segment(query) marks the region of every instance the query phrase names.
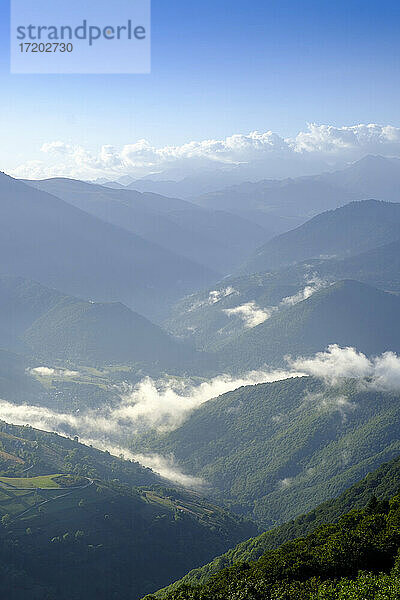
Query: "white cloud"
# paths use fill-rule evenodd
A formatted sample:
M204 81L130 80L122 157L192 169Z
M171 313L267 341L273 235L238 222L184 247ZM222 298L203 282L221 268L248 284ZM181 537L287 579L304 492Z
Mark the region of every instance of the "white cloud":
M55 369L46 367L38 367L27 370L31 373L31 374L46 377L50 377L54 375L55 375Z
M155 472L159 474L163 477L173 482L188 488L200 489L206 484L201 478L193 477L182 472L172 455L166 457L158 454L150 454L146 455L140 454L133 454L132 459L145 466L150 468Z
M5 401L0 401L0 417L17 424L28 423L35 427L65 434L78 433L86 438L101 439L104 435L112 439L119 439L124 436L128 437L136 431L141 431L151 428L155 428L161 431L174 429L180 425L192 411L211 399L244 386L281 380L290 377L298 377L299 373L280 370L276 371L251 371L240 377L234 377L230 375L222 375L196 385L189 380L173 380L169 379L156 381L148 377L145 378L134 387L128 386L121 393L121 400L116 406L87 411L79 414L58 413L43 407L24 405L15 405Z
M270 318L275 311L276 307L267 308L263 309L258 306L255 302L249 302L234 308L226 309L222 311L229 316L236 316L243 320L246 328L253 328L261 324Z
M337 345L330 345L326 351L317 353L314 357L308 358L287 359L291 367L308 375L322 378L329 383L336 383L342 378L355 378L365 380L362 386L384 391L400 391L400 357L392 352L387 352L377 357L369 358L364 354L351 347L342 348Z
M197 385L182 380L174 381L156 382L150 378L146 378L122 397L123 402L113 413L113 417L122 422L126 420L132 424L142 427L155 427L161 430L172 430L181 424L191 412L209 400L227 392L237 389L243 386L280 380L290 377L298 376L300 374L286 371L252 371L239 378L228 375L222 375Z
M191 312L203 307L213 305L218 303L225 298L234 295L240 295L232 286L228 286L228 287L216 290L210 291L207 299L195 301L188 310Z
M295 478L286 477L278 482L278 486L283 490L290 488L293 484L295 480L293 479Z
M277 306L272 306L263 308L258 306L254 300L235 307L227 309L223 309L223 312L229 316L234 316L238 317L243 321L246 328L253 328L263 323L267 320L281 308L287 306L292 306L309 298L316 292L330 284L330 283L314 275L313 277L308 277L305 287L301 289L295 294L289 297L285 297ZM211 301L206 302L211 303L217 302L221 299L220 292L215 291L210 294ZM229 288L231 294L234 292L233 288ZM195 305L191 310L199 307L199 305Z
M66 436L78 435L82 442L117 455L123 454L126 458L136 460L160 473L163 477L190 487L202 486L202 480L181 472L173 456L134 454L129 448L129 443L134 433L148 430L169 431L179 427L191 413L203 404L220 395L244 386L283 380L292 377L310 375L322 378L329 384L336 384L343 378L356 378L360 380L360 389L374 389L384 391L400 391L400 357L391 351L371 359L352 347L342 348L332 344L325 352L320 352L310 358L288 359L290 370L273 371L269 370L249 372L241 377L236 377L226 374L196 385L191 381L169 379L158 381L146 378L137 385L123 390L119 404L72 414L56 412L48 408L30 405L15 405L5 400L0 400L0 418L8 422L21 425L27 424L46 431L53 431ZM357 407L343 395L316 394L307 396L304 401L311 401L322 409L338 411L344 421ZM33 370L44 376L52 376L55 370L48 367L38 367ZM289 487L292 482L289 477L280 483L283 488ZM278 414L272 421L279 422L285 415ZM62 374L70 371L60 370Z
M350 347L342 348L337 345L330 345L326 352L320 352L310 358L298 358L294 360L288 358L288 361L292 368L300 369L307 374L325 379L325 380L332 381L345 377L356 378L368 377L371 373L371 362L365 355Z
M61 141L52 141L54 142L44 143L41 148L41 151L45 153L52 153L69 154L73 149L73 147Z
M228 286L228 287L221 290L214 290L210 292L209 297L207 303L210 304L215 304L219 302L224 298L234 294L238 294L232 286Z
M330 284L328 282L315 276L308 280L306 286L293 296L287 297L282 300L281 305L292 306L309 298L316 292Z
M395 391L400 390L400 357L392 352L387 352L380 357L376 357L373 361L373 385L378 389L390 391Z
M15 405L5 400L0 400L0 419L19 425L29 424L33 427L47 431L53 431L66 436L78 435L83 443L92 444L94 447L137 460L159 472L162 476L190 487L199 486L202 481L182 473L172 457L134 455L129 449L129 441L134 433L154 428L160 431L172 430L180 425L192 411L213 398L243 386L275 381L297 376L298 373L282 371L252 371L240 378L224 375L196 385L190 381L176 380L155 381L147 377L133 388L129 387L122 393L120 403L112 407L108 406L95 410L71 414L56 412L48 408L30 405ZM46 376L51 369L44 367Z
M0 400L0 418L8 422L21 425L29 424L36 428L69 436L78 435L82 441L103 450L107 450L116 455L124 454L126 458L134 459L152 468L168 479L190 487L198 487L202 481L181 472L173 456L145 455L133 454L129 449L129 442L134 433L148 430L169 431L179 427L191 413L203 404L220 395L244 386L283 380L292 377L310 375L322 378L329 384L336 384L343 378L357 378L361 389L372 389L384 391L400 391L400 357L391 351L370 359L354 348L332 345L310 358L288 359L289 370L273 371L269 370L249 372L241 377L222 375L196 385L191 381L168 379L157 381L145 377L137 386L124 388L119 404L72 414L56 412L48 408L30 405L15 405L5 400ZM320 394L306 397L305 401L313 401L322 409L338 411L344 421L357 406L342 395ZM52 376L57 370L46 367L38 367L33 370L43 376ZM282 481L282 487L287 487L292 483L290 479ZM280 421L284 415L276 415L274 421ZM67 370L58 370L63 374L74 373Z
M178 168L183 172L199 168L214 168L255 163L260 163L259 180L263 177L262 173L269 177L280 177L317 171L309 166L315 163L320 171L322 165L342 166L348 162L356 160L368 154L379 154L387 156L400 156L400 129L389 125L365 124L340 127L325 125L309 124L306 131L300 132L292 138L284 138L271 131L262 132L254 131L247 134L236 134L221 140L192 141L179 146L156 147L144 139L118 147L105 144L97 151L90 150L78 144L69 144L59 140L44 143L41 149L46 158L42 160L28 161L12 170L10 174L16 177L37 178L60 176L83 178L93 178L105 176L113 179L123 175L138 177ZM283 161L287 161L287 168L282 170Z
M76 377L81 374L77 371L65 369L56 369L43 366L32 368L27 370L31 375L36 375L42 377L52 377L56 376L67 377Z
M166 479L182 486L199 490L205 488L205 482L200 478L191 476L183 473L172 454L165 457L156 453L148 454L140 454L134 453L125 447L112 444L104 440L89 438L79 438L81 443L95 447L101 450L110 452L112 455L120 457L126 460L131 460L139 463L151 469Z
M392 126L382 126L375 124L360 124L352 126L336 127L329 125L323 125L309 124L307 132L300 132L291 143L296 152L319 153L324 156L342 155L350 159L360 158L364 154L374 154L399 155L400 147L400 129Z

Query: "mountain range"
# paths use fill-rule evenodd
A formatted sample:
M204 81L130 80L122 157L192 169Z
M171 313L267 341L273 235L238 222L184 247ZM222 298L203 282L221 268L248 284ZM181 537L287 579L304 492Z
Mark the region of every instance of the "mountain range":
M192 342L200 349L211 350L243 334L250 336L252 329L265 326L267 321L277 319L284 309L296 305L334 283L346 279L362 282L385 291L396 293L400 291L399 271L400 265L399 204L371 201L352 203L336 210L323 213L298 228L271 240L241 269L242 273L225 278L206 290L185 297L173 306L165 325L173 334Z
M250 251L272 236L263 228L229 212L203 208L184 200L166 197L152 193L143 193L127 188L118 190L73 180L60 178L40 181L25 181L29 185L58 197L68 203L107 222L124 229L175 254L223 274L229 273L247 257Z
M372 198L392 202L399 202L400 181L399 170L400 159L377 156L367 156L341 170L303 177L243 183L193 198L200 206L229 211L262 225L277 234L282 233L296 227L323 211L337 208L354 201Z
M214 291L206 293L202 296L189 297L177 305L174 314L165 324L173 333L194 341L197 347L213 354L214 359L220 368L237 372L270 366L281 367L286 365L286 356L310 356L332 344L355 347L368 355L376 355L389 350L400 351L400 331L398 326L400 311L400 299L397 295L354 280L318 279L312 269L313 278L307 281L307 271L293 269L275 274L255 275L226 281Z
M85 182L63 178L22 182L0 173L0 401L3 419L58 430L60 434L0 422L0 579L11 600L119 600L137 600L147 593L173 600L349 599L342 590L397 584L399 458L400 244L399 159L369 156L343 169L289 179L242 182L246 164L216 172L201 170L184 180L164 181L162 173L143 180ZM179 487L177 479L198 490ZM371 572L358 575L361 566Z
M49 194L2 174L0 178L0 215L1 219L0 246L3 274L20 276L38 281L44 285L91 300L106 301L122 301L129 306L146 314L163 312L170 301L215 279L215 272L184 257L175 254L126 230L105 222Z
M243 272L252 273L278 269L291 264L309 259L326 257L339 258L358 254L398 240L400 236L400 204L370 200L352 203L332 211L325 212L313 218L297 228L272 239L259 249L255 255L242 267Z

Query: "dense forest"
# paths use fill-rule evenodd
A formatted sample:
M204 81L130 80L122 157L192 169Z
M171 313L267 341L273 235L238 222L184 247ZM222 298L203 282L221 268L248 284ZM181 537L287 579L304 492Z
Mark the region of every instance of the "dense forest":
M255 563L241 562L214 575L206 584L197 586L182 585L165 596L166 600L332 600L354 599L359 600L396 600L400 594L400 496L396 495L389 501L379 501L373 496L364 510L354 510L343 516L338 523L323 525L308 536L286 543L277 549L268 551Z
M337 522L345 513L351 510L366 508L373 496L383 500L388 500L400 490L400 457L386 463L349 488L339 496L321 504L311 511L266 532L239 544L221 556L215 558L212 562L190 572L179 581L159 592L160 595L165 595L183 584L197 585L206 583L213 575L226 568L238 563L251 562L259 559L266 551L277 548L283 544L300 537L304 537L317 529L320 525Z
M237 512L255 518L265 529L282 523L341 493L385 461L395 458L400 452L400 445L397 426L400 408L398 392L387 392L361 387L356 379L342 379L334 386L312 377L298 377L275 382L243 387L209 401L193 412L183 424L172 432L151 434L133 439L132 446L148 452L173 453L186 472L202 478L211 483L213 496Z

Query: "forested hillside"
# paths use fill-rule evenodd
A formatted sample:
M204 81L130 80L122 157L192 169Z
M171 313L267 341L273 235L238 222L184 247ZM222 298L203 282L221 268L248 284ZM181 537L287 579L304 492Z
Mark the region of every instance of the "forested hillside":
M219 351L217 355L223 366L230 369L259 368L266 364L280 366L285 365L285 357L309 356L323 350L331 344L356 347L360 351L368 355L375 355L389 350L400 352L400 299L396 296L352 280L345 280L322 288L308 298L293 305L285 306L261 324L214 346Z
M261 272L282 267L312 258L333 257L345 257L361 253L399 239L400 235L400 204L372 200L364 200L360 202L351 203L337 209L319 214L299 227L272 239L259 249L255 254L244 266L241 271L245 273Z
M0 423L0 507L1 521L0 528L1 582L9 592L7 597L19 600L28 597L37 600L66 600L124 598L135 600L140 596L172 581L190 569L257 531L254 525L239 519L205 500L198 494L169 486L167 482L139 464L117 458L71 440L25 427L18 427Z
M292 520L276 528L265 532L259 536L243 542L223 555L215 558L211 563L190 572L181 580L159 592L160 596L166 595L183 584L197 585L206 583L214 574L237 563L249 562L257 560L267 551L275 548L296 538L306 536L322 525L336 522L342 515L351 510L364 508L370 503L373 496L381 500L388 500L400 490L400 458L396 458L370 473L362 480L353 485L339 496L320 505L311 511Z
M342 380L333 386L315 378L304 377L270 383L244 387L211 400L193 412L186 422L170 433L155 435L140 442L142 449L150 452L173 453L186 473L202 478L212 486L213 493L239 513L251 515L259 521L265 529L288 520L339 494L382 463L400 454L398 427L400 405L398 392L380 391L373 386L360 386L359 380Z
M374 599L396 600L400 593L399 525L400 521L400 496L396 495L389 501L379 501L373 497L364 510L347 513L335 524L325 524L311 534L287 543L276 549L265 552L259 560L253 563L242 562L219 572L203 585L193 587L184 585L169 593L164 597L169 600L259 600L284 598L288 600L346 600L350 598L357 600Z
M195 360L197 354L188 347L169 336L157 325L120 303L98 303L69 296L35 282L18 277L0 276L0 347L11 349L40 360L61 361L89 365L146 363L159 366L160 370L170 368L183 368L191 361ZM197 355L201 363L202 357Z

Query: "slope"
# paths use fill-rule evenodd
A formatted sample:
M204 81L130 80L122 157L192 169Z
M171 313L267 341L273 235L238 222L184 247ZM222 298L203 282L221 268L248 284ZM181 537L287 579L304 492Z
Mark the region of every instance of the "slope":
M342 515L351 510L365 508L374 496L380 500L388 500L400 490L400 458L396 458L384 464L348 489L336 498L325 502L309 512L294 519L276 528L263 533L261 535L243 542L223 555L215 558L212 562L188 573L184 578L165 589L160 591L158 595L163 596L174 590L183 584L196 585L205 583L216 573L237 563L249 562L257 560L266 552L296 538L306 536L322 525L336 522Z
M399 428L400 406L398 392L383 392L365 383L363 388L358 380L341 380L335 385L329 385L320 380L304 377L271 383L245 387L212 400L200 407L175 431L143 440L141 444L142 451L174 455L186 473L202 477L210 484L214 494L236 511L253 516L266 528L286 521L337 495L384 462L398 456L400 451Z
M165 322L165 327L174 335L182 339L188 339L199 349L210 350L228 340L266 321L279 310L295 305L336 280L324 271L326 261L316 261L318 265L303 264L280 271L228 277L223 279L211 288L185 297L172 306L168 319Z
M51 357L87 365L144 363L159 364L161 368L183 367L187 360L195 358L191 349L169 337L162 329L120 303L92 303L69 299L57 305L34 322L31 327L24 332L23 339L31 351L37 356L47 360Z
M285 358L288 354L293 356L310 355L323 350L330 344L337 344L341 346L354 346L360 351L368 355L377 354L390 350L400 352L400 298L356 281L346 280L328 286L316 292L310 297L292 306L284 307L265 322L215 347L221 364L235 370L257 368L266 364L281 366L285 364Z
M0 349L0 398L18 404L46 403L50 401L50 396L48 390L39 383L38 381L31 377L27 371L31 367L36 366L27 358L4 349Z
M185 201L149 193L140 193L134 190L116 190L75 180L57 178L40 181L26 181L29 185L52 194L73 205L105 221L139 235L149 241L214 270L225 273L236 267L260 244L270 237L263 228L234 215L220 211L205 209Z
M2 200L0 206L1 227L0 236L0 250L2 258L2 273L36 280L45 285L61 289L67 293L101 301L121 301L147 314L163 311L170 300L177 298L184 292L203 286L215 277L213 272L131 233L104 222L70 205L55 197L35 189L2 174L0 178L0 192Z
M333 280L337 279L350 278L384 289L396 292L400 292L400 240L398 240L360 254L343 259L338 259L318 261L314 261L306 266L304 265L299 265L299 269L313 271L321 277ZM289 270L286 276L293 277L293 270Z
M324 525L308 536L291 541L276 549L265 552L258 561L251 563L239 563L214 575L205 585L194 587L183 585L167 594L165 598L172 600L232 600L257 600L283 598L287 600L315 600L319 599L340 600L364 600L368 599L397 600L400 592L400 568L398 527L400 515L400 495L395 495L388 501L382 501L372 498L365 509L360 511L354 510L344 515L337 523Z
M231 516L225 511L205 501L199 494L169 487L149 470L128 461L121 460L73 441L25 427L14 427L1 422L0 439L4 448L0 458L0 464L7 469L7 477L0 477L0 510L3 518L0 533L0 552L2 568L12 582L9 598L25 598L74 600L80 598L107 600L112 597L136 598L184 573L188 566L198 564L213 552L243 538L255 529L253 525ZM28 474L27 466L32 465Z
M183 366L189 360L193 360L195 356L188 347L169 337L162 329L120 303L100 303L88 302L65 295L32 281L7 276L0 278L0 327L3 333L1 344L7 348L14 349L42 360L59 360L83 364L117 364L144 363L159 364L161 368Z
M400 204L366 200L361 202L354 202L338 209L320 214L299 227L273 239L260 248L254 256L242 267L241 272L252 273L276 269L295 263L314 258L321 258L325 256L344 257L361 253L400 239Z
M265 321L273 315L310 297L316 292L331 284L344 279L352 279L396 294L400 293L400 240L363 253L343 259L313 259L273 272L259 273L226 278L207 290L185 297L172 307L168 318L165 322L165 327L174 335L192 342L198 349L209 350Z

